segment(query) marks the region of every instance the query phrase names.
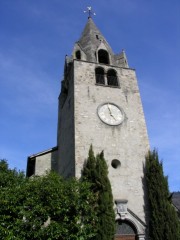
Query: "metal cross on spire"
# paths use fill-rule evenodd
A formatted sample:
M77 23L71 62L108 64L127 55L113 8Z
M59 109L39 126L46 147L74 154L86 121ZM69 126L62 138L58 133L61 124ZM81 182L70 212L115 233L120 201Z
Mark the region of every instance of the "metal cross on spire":
M91 18L92 15L96 15L96 13L92 11L92 7L90 6L86 8L88 9L84 11L84 13L88 13L88 18Z

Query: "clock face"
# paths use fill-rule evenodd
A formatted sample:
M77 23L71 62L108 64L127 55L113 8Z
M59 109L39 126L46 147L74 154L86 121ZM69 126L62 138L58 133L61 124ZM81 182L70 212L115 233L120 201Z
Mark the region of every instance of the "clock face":
M105 123L109 125L115 126L121 124L124 119L124 115L122 109L121 111L120 107L115 104L111 103L104 103L98 107L98 115L101 120Z

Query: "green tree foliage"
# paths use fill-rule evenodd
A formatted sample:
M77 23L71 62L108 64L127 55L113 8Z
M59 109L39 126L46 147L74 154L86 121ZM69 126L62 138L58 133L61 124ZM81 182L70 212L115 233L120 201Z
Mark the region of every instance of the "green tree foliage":
M96 225L97 231L97 235L92 239L103 240L109 240L114 239L115 227L115 215L113 207L113 199L111 187L110 182L108 176L108 168L106 162L104 158L104 153L102 152L95 157L94 154L92 146L91 146L89 151L89 155L86 163L83 170L82 175L82 179L86 181L89 181L92 185L92 191L94 194L98 199L96 209L98 217L98 221Z
M20 184L24 181L25 177L24 173L23 172L19 172L15 169L9 169L8 164L6 160L0 160L0 190L6 188L14 186L12 185L16 185Z
M90 184L86 182L81 182L74 179L66 181L61 178L58 174L52 172L42 177L36 177L28 179L21 173L20 173L15 170L9 170L6 161L0 161L0 185L1 189L0 194L0 239L5 240L38 240L42 239L75 240L85 240L92 239L96 233L95 226L97 219L96 213L93 208L97 199L95 198L90 190ZM3 179L3 176L7 179L7 185Z
M148 191L148 195L150 211L149 233L150 239L155 240L180 240L180 227L179 220L171 201L168 185L168 179L164 175L162 162L159 161L158 154L156 150L148 153L146 157L146 178Z

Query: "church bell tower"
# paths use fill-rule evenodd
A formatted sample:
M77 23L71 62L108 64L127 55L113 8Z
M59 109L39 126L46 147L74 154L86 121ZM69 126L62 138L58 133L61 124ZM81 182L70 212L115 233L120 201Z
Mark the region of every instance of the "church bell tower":
M59 100L58 133L58 170L60 174L66 177L73 176L80 178L84 162L87 157L90 146L92 143L95 154L104 150L104 155L107 162L114 199L116 203L117 219L120 223L118 232L123 232L122 224L125 224L130 233L136 235L136 239L145 239L146 219L146 201L144 181L144 168L145 156L149 149L149 144L145 120L139 91L137 81L135 70L129 67L125 52L123 51L119 54L114 54L111 48L103 36L94 23L90 16L79 40L75 43L71 58L66 55L64 73Z
M57 146L48 150L29 156L27 166L27 176L38 175L43 175L48 169L53 169L66 178L71 176L80 178L84 163L88 156L88 151L92 143L95 154L99 153L103 150L108 167L109 177L111 183L116 213L117 231L115 237L116 240L142 240L146 239L147 225L146 187L144 183L144 172L145 156L149 149L149 144L145 120L139 91L137 81L135 70L129 67L126 55L124 51L119 54L114 54L110 46L105 39L94 23L90 16L79 40L75 43L72 56L65 56L64 77L62 81L61 91L59 99Z

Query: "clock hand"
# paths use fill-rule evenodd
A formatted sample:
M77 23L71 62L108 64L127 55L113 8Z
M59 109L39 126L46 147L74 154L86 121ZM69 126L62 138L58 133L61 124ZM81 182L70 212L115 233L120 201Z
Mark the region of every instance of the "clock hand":
M116 122L116 119L113 114L110 114L110 116L112 116Z
M111 113L112 115L111 110L109 106L109 102L108 105L108 109L110 113L111 116Z
M110 107L109 106L109 102L107 106L108 106L108 109L111 117L112 116L116 122L116 119L112 113Z

